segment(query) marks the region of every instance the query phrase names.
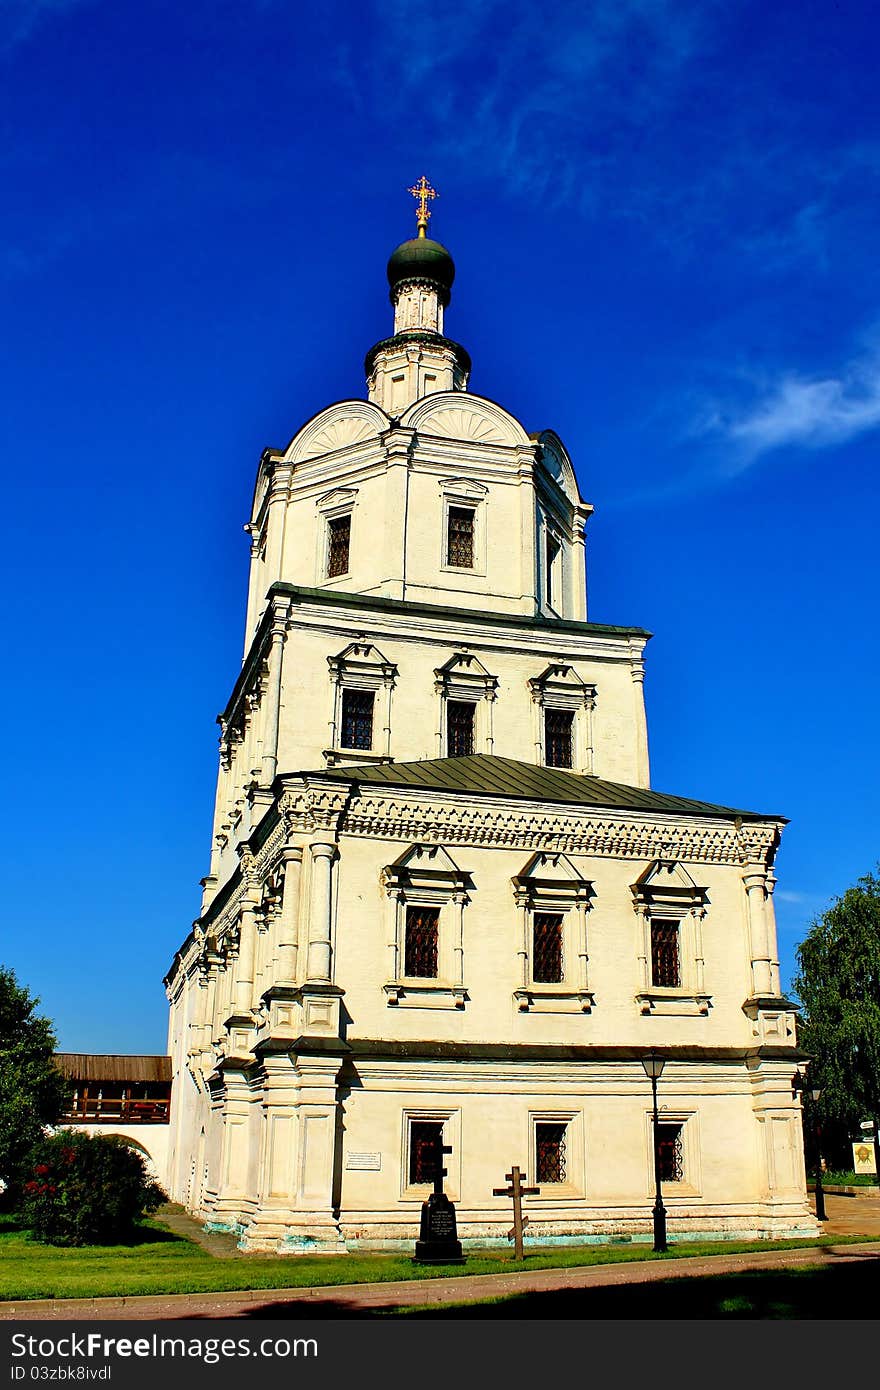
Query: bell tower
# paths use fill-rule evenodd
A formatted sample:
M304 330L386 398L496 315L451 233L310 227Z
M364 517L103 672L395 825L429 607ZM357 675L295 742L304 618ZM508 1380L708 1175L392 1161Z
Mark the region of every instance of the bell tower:
M394 335L375 344L366 357L365 366L369 399L395 418L418 398L439 391L466 391L471 364L466 349L444 336L444 311L449 304L456 267L446 247L426 236L430 215L428 201L439 196L424 176L410 191L417 199L417 236L400 244L389 259L387 271L394 314Z

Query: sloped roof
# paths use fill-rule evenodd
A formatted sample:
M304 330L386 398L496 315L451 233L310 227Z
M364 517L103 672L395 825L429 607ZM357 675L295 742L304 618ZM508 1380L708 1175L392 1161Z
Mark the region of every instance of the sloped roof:
M54 1053L55 1064L66 1078L81 1081L159 1082L168 1082L172 1081L171 1057L164 1055L82 1054L62 1053Z
M508 800L520 799L599 808L607 808L732 819L786 821L782 816L743 810L613 782L560 769L534 765L495 755L477 754L461 757L327 769L322 775L330 779L361 784L502 797Z

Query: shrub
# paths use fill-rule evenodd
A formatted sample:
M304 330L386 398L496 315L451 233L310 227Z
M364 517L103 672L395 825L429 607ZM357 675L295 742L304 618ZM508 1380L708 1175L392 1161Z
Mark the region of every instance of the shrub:
M116 1136L94 1136L82 1131L62 1130L37 1144L32 1151L30 1174L24 1184L22 1214L35 1239L49 1244L73 1246L120 1243L133 1235L136 1222L167 1199L161 1188L149 1178L142 1156Z

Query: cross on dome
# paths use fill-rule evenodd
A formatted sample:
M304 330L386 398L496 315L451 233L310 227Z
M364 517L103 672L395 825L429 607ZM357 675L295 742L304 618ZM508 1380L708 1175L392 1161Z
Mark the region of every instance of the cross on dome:
M431 214L428 204L429 200L433 199L439 196L430 184L425 175L422 175L417 184L407 191L418 200L417 215L418 237L425 237L428 224Z

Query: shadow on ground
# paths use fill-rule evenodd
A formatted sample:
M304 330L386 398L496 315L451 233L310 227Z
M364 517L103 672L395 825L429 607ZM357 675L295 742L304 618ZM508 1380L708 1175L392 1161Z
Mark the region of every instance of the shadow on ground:
M540 1319L699 1319L710 1318L791 1319L875 1319L880 1259L865 1259L856 1262L821 1268L747 1272L694 1279L685 1278L634 1285L523 1293L496 1302L409 1310L386 1306L363 1307L340 1300L308 1299L270 1303L243 1310L238 1316L247 1319L283 1319L374 1318L402 1314L416 1318L495 1319L523 1318Z

